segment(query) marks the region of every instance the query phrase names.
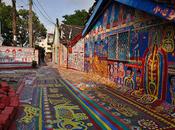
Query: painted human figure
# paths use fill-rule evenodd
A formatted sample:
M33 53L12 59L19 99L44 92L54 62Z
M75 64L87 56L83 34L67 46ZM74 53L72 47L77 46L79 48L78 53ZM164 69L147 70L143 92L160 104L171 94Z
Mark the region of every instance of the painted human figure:
M113 81L114 80L113 77L114 70L114 66L115 65L111 64L109 66L109 78Z
M119 84L123 84L123 82L125 75L124 64L123 63L119 63L118 74L118 82Z
M174 106L175 104L175 76L171 76L170 79L170 90L171 98L171 102Z
M124 80L124 83L126 86L131 88L134 89L134 83L133 79L134 73L131 67L130 69L128 66L126 73L126 76Z
M114 72L113 77L115 82L118 82L118 71L119 67L118 69L118 63L116 61L114 64Z
M142 78L140 69L138 69L136 73L137 74L136 77L136 86L137 88L135 89L140 89L141 88Z

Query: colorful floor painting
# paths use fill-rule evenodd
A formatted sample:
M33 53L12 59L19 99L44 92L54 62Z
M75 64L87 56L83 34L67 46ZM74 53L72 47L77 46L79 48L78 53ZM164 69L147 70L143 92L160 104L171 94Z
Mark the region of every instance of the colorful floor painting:
M24 82L24 85L20 93L20 106L15 123L16 123L17 130L131 130L171 130L175 129L175 120L174 107L164 103L158 101L146 95L139 96L139 92L135 92L130 89L121 86L115 88L110 88L105 85L98 82L93 81L89 79L83 80L83 78L87 78L86 75L79 72L73 72L69 70L65 71L59 71L50 67L42 67L36 70L32 70L29 74L26 74L30 71L17 71L13 74L6 74L6 80L9 75L15 79L15 76L20 79L22 78ZM81 78L77 77L81 76Z
M128 88L123 86L119 86L114 89L114 88L107 87L107 86L98 82L92 82L92 80L91 80L87 82L87 79L83 81L84 80L75 81L74 79L72 82L72 77L76 77L76 73L74 73L71 71L73 76L70 75L69 72L64 71L65 75L69 77L63 77L67 79L66 83L67 82L69 85L73 84L72 87L81 98L87 101L92 106L102 113L108 120L109 121L114 123L117 124L124 129L121 124L120 126L121 122L122 124L130 129L137 130L159 129L162 130L162 129L171 130L175 129L175 106L173 106L157 100L155 98L148 95L143 95L138 91L134 91Z
M38 70L36 75L34 76L28 77L28 80L23 89L20 95L21 107L19 111L18 117L16 122L18 130L54 130L92 130L99 129L103 128L103 124L101 127L94 119L96 119L96 115L90 116L86 110L86 109L90 109L84 103L77 99L76 95L70 90L68 86L63 84L59 79L59 75L54 72L54 70L48 68L44 69L43 68ZM99 118L97 121L98 122Z

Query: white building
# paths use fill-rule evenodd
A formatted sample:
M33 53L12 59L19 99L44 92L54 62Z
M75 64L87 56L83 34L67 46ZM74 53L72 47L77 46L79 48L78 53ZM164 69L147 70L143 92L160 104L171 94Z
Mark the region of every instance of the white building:
M38 44L39 46L45 49L46 62L47 61L51 61L52 59L52 52L53 38L53 34L52 33L48 33L45 39L41 39L41 40Z
M60 42L60 38L59 25L58 18L57 20L57 24L56 24L54 32L53 45L52 50L53 48L53 53L52 60L53 58L52 62L56 64L59 64L59 56Z

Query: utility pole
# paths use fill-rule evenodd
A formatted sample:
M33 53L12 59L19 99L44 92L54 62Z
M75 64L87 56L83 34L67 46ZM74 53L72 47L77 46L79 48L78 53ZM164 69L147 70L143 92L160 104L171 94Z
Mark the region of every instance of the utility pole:
M29 28L29 41L30 47L34 48L33 47L33 29L32 25L33 21L32 20L33 16L32 7L33 3L32 0L29 0L29 24L28 22Z
M3 40L4 40L1 34L1 28L2 30L1 24L1 20L0 22L0 46L2 46Z
M15 47L17 43L16 30L16 0L12 0L12 4L13 14L13 26L12 24L13 28L13 43Z
M55 34L54 41L54 62L57 64L59 64L58 60L59 58L59 50L60 38L59 25L59 21L57 17L56 21L56 25L55 32L54 36Z
M1 20L0 22L0 35L1 37L2 29Z

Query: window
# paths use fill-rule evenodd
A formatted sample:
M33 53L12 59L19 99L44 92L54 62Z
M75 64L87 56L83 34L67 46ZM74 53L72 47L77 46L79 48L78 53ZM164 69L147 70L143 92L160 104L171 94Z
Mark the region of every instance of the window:
M115 35L110 36L108 42L108 59L117 60L128 60L130 59L129 54L130 54L129 45L129 33L127 30L126 32L122 32Z
M114 36L110 36L108 40L108 59L116 59L117 58L116 55L117 41L117 35L112 35Z
M129 41L128 43L129 37L129 33L127 32L121 32L123 33L119 33L118 36L118 59L121 60L128 60L129 58L129 51L130 53L129 46Z

